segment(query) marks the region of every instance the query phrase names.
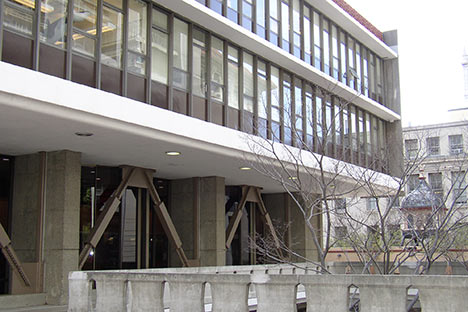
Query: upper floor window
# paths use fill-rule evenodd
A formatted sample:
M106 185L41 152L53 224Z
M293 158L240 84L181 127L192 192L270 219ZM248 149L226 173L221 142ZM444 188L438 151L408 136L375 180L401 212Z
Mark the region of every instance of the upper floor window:
M406 157L410 159L413 159L417 157L418 153L418 140L416 139L407 139L409 140L405 140L405 147Z
M440 138L438 137L431 137L426 139L426 144L428 157L429 156L439 155L440 153Z
M429 183L434 193L437 194L441 197L443 197L443 190L442 177L442 173L438 172L440 173L428 173Z
M462 135L450 135L449 138L449 142L450 154L453 155L457 155L463 153L463 140Z
M408 177L407 183L408 193L409 193L415 189L418 186L419 182L419 175L417 174L413 174Z
M346 210L346 199L344 198L339 198L334 200L335 210L336 208L337 212L345 212Z
M377 209L377 199L374 197L370 197L372 198L367 198L367 208L370 209Z
M465 171L458 171L456 172L451 172L452 180L451 182L453 186L453 192L454 202L457 203L466 203L467 201L467 195L466 188L467 186L465 176Z

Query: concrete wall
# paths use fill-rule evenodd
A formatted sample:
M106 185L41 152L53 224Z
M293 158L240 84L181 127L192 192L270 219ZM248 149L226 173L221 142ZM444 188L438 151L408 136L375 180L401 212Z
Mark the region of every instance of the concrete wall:
M171 181L170 194L170 214L179 235L182 241L184 251L189 259L195 259L198 252L200 264L205 266L216 265L225 265L225 187L224 178L218 177L205 177L203 178L195 178L176 180ZM181 266L181 263L173 247L171 249L169 262L170 266ZM196 243L195 230L199 231L199 241ZM198 204L199 210L197 217L195 210ZM198 251L193 249L198 243ZM198 216L199 224L194 221Z
M148 270L112 272L74 272L70 274L70 293L69 312L82 312L89 311L92 304L92 294L89 290L90 280L96 281L96 311L128 311L127 306L132 311L163 311L166 307L173 311L204 311L207 305L212 304L212 311L245 311L256 306L256 311L262 312L271 311L288 312L296 310L296 303L307 303L307 311L330 312L348 311L351 299L350 286L358 287L359 291L353 298L359 300L360 312L406 312L408 288L418 290L422 312L449 311L465 311L468 304L468 276L413 276L391 275L386 276L366 275L319 275L289 266L250 266L249 271L240 272L223 268L206 268L190 269Z
M46 294L46 301L50 304L62 304L68 301L68 272L78 269L79 235L79 214L81 167L81 154L69 151L58 151L45 154L46 160L46 176L45 180L44 205L43 241L42 248L38 243L38 219L40 215L41 191L41 155L35 154L15 157L15 166L12 211L12 244L22 262L40 262L37 247L43 249L43 290Z
M278 194L263 194L262 196L266 207L269 212L274 224L282 229L287 229L287 230L283 239L290 245L291 250L305 258L314 261L318 260L318 255L316 247L313 241L312 234L306 224L304 215L287 193L282 193ZM317 229L322 229L321 218L315 216L312 221L313 226ZM292 256L291 261L295 262L304 260Z
M391 148L387 150L389 174L396 176L402 176L403 172L402 125L400 121L395 121L391 123L387 123L386 146L390 146ZM384 99L386 106L395 112L401 115L400 87L399 68L399 59L397 58L384 60L384 79L385 83L384 94ZM397 30L384 32L384 42L390 47L396 51L398 50L398 39Z

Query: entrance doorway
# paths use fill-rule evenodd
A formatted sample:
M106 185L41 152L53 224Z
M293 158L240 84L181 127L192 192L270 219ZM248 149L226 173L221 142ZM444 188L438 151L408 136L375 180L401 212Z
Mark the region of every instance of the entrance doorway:
M83 266L83 270L124 269L129 269L163 267L168 267L168 239L158 218L154 212L153 205L147 189L135 187L129 187L124 190L121 199L120 204L111 219L96 247L90 250L89 256ZM83 249L92 229L103 210L106 202L121 182L122 172L121 168L97 166L99 167L82 167L80 226L80 249ZM167 203L167 193L168 181L156 179L152 182L156 185L162 201Z

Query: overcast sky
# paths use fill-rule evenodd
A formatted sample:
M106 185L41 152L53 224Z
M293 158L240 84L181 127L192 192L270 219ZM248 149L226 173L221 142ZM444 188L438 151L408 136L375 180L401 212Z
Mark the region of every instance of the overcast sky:
M400 78L403 126L415 126L449 121L450 117L447 111L454 108L467 107L468 103L464 103L464 78L461 64L464 48L468 49L468 0L447 0L443 1L429 0L345 0L381 31L397 29L399 37Z

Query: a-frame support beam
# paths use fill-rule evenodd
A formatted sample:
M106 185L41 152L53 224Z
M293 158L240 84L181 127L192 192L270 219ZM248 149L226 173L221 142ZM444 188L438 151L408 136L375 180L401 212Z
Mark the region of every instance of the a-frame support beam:
M274 241L280 257L282 257L281 246L270 216L267 210L261 197L260 190L258 187L250 186L242 186L242 197L236 210L230 220L228 227L226 231L226 248L230 248L233 239L236 231L238 227L243 213L243 209L248 201L256 203L261 214L264 222L270 231Z
M0 247L5 257L13 271L16 273L25 286L30 287L31 284L26 274L23 269L22 265L15 252L11 245L11 241L8 235L2 225L0 223Z
M148 189L151 197L154 203L154 208L165 231L169 239L175 246L180 259L184 266L189 266L189 262L182 248L182 243L173 223L165 206L161 200L153 184L152 179L153 170L127 166L123 167L123 179L118 187L106 202L104 208L96 222L83 249L80 254L79 263L79 269L82 269L89 255L91 249L96 247L117 209L124 191L130 186L134 186Z

